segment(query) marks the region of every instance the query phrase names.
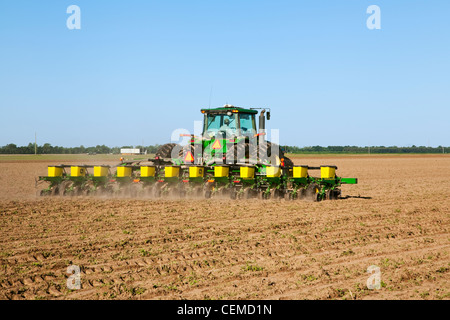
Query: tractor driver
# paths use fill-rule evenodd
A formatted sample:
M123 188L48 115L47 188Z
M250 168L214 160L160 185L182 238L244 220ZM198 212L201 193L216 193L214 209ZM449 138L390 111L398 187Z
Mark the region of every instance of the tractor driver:
M226 136L232 136L234 131L229 127L230 122L229 118L225 118L224 120L224 124L219 128L219 132L221 132L225 133Z

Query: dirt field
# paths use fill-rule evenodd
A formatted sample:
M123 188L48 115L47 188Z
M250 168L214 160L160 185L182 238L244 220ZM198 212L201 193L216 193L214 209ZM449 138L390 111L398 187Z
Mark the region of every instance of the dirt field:
M359 184L342 186L343 196L352 196L345 199L315 203L306 201L158 200L75 198L36 198L35 176L46 175L46 165L65 161L15 159L1 158L0 166L0 299L348 299L450 299L450 157L446 155L430 156L355 156L294 158L296 164L321 165L337 164L339 176L359 178ZM67 289L67 267L74 264L80 267L81 290ZM367 289L368 267L373 265L380 267L381 289ZM97 157L81 163L106 163Z

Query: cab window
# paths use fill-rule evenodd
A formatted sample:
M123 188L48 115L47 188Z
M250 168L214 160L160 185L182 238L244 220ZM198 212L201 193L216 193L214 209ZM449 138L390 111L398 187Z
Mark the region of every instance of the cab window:
M233 114L229 116L226 114L208 114L205 118L205 133L208 133L209 135L213 135L219 131L220 130L228 130L226 131L232 130L234 133L236 130L236 121L235 114Z
M241 133L244 135L252 135L256 133L256 125L255 120L253 115L251 114L240 113L239 116Z

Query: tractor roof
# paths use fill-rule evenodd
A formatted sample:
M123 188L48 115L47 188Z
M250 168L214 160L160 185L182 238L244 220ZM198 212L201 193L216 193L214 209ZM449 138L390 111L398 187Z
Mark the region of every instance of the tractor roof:
M248 109L237 107L230 105L225 105L224 107L205 109L201 109L201 112L204 113L223 113L229 111L231 111L235 113L245 113L256 114L258 113L256 110Z

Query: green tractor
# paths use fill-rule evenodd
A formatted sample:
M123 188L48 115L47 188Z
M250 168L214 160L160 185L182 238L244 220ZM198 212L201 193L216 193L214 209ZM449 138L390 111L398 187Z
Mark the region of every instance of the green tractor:
M357 184L357 178L342 178L336 175L337 167L332 165L313 167L306 165L296 165L285 155L283 150L279 145L266 140L265 119L270 120L270 109L260 109L258 130L256 124L257 110L240 108L229 105L212 109L200 109L204 116L203 128L200 136L187 135L188 144L169 143L161 146L157 151L154 158L128 161L122 161L115 166L83 165L72 165L48 166L48 176L40 176L36 182L49 182L48 188L41 190L39 195L108 195L121 197L126 196L149 198L200 198L223 197L234 199L248 199L252 198L267 199L283 198L287 200L303 199L317 201L328 199L332 200L341 198L341 184ZM311 176L309 171L320 170L320 176ZM70 167L70 175L65 169Z
M169 160L178 165L187 164L205 165L226 164L230 165L234 164L273 165L289 167L293 165L292 161L284 155L284 150L278 145L266 140L265 119L270 120L270 110L261 109L259 117L259 131L256 126L256 116L259 112L254 108L246 109L228 105L223 107L210 109L200 109L204 116L202 136L190 135L190 140L188 144L183 146L173 143L162 145L156 152L155 158Z

